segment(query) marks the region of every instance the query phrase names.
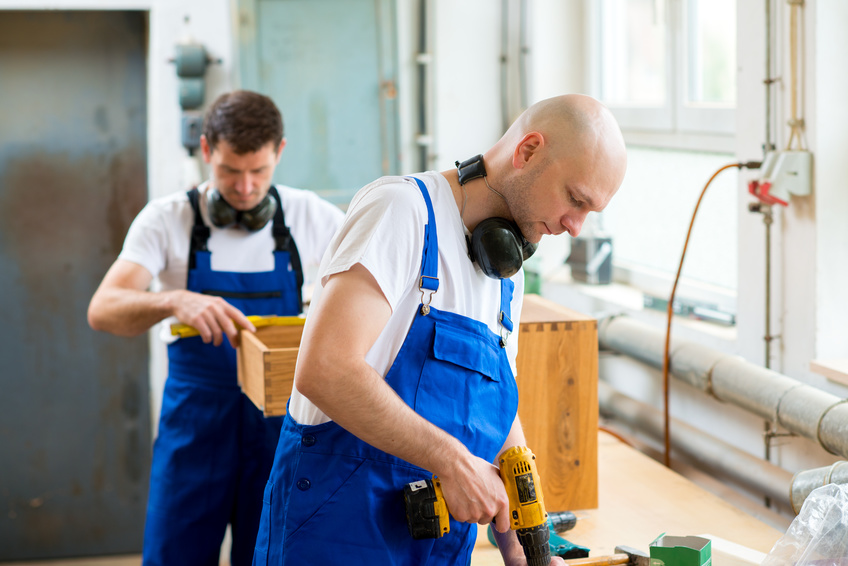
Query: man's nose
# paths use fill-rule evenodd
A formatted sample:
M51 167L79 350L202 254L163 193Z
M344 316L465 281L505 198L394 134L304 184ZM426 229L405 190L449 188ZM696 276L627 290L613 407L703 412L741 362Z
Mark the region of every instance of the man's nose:
M568 233L573 237L578 237L588 213L588 211L582 212L571 211L562 217L562 224Z
M238 177L236 184L236 190L241 193L248 193L252 190L253 182L253 175L249 172L245 172Z

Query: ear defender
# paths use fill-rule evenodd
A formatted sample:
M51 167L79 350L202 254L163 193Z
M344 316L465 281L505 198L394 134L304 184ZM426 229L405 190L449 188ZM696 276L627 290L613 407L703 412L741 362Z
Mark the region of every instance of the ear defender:
M529 242L523 236L515 223L500 217L493 217L484 220L475 228L468 242L469 254L471 258L487 276L496 279L501 279L510 277L519 271L525 261L535 252L537 245Z
M215 227L222 228L239 225L252 232L260 230L273 218L277 207L276 200L267 194L258 205L247 211L240 211L235 209L224 199L216 188L211 188L207 194L207 210L210 220Z
M466 236L469 256L488 277L495 279L509 278L520 270L524 261L530 258L539 246L526 240L515 222L499 217L492 217L482 221L475 227L470 238ZM456 162L460 185L477 178L487 176L481 154L460 163Z

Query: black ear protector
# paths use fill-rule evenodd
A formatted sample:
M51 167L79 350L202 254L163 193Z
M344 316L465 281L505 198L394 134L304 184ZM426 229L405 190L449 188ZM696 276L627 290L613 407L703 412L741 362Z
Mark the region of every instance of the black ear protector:
M475 227L470 238L466 237L470 257L489 278L500 279L511 277L521 269L523 262L532 256L539 245L528 241L515 223L504 218L493 217L484 220ZM456 162L460 186L479 177L485 178L486 174L482 155L478 155L460 163Z
M215 227L224 228L238 224L250 231L257 231L264 227L274 216L277 206L276 200L268 194L252 209L245 211L240 211L231 206L221 195L217 188L211 188L207 193L207 210L211 222Z

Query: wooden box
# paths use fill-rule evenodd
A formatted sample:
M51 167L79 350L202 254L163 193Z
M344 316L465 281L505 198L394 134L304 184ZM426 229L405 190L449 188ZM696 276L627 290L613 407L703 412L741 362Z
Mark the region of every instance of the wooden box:
M545 505L548 512L598 508L598 400L597 396L598 362L597 321L535 295L525 295L521 315L517 360L517 379L519 391L519 415L529 448L534 452L542 485Z
M262 410L265 416L277 416L286 414L286 405L292 389L296 361L303 329L303 325L271 326L258 327L255 333L240 331L241 346L237 349L238 379L242 390L255 405Z

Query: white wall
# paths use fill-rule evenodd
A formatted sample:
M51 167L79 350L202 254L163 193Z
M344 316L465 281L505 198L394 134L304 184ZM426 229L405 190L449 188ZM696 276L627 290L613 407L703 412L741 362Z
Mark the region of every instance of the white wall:
M462 161L485 151L503 134L499 94L500 76L499 56L501 52L499 3L491 0L466 0L462 2L451 0L432 0L433 42L434 135L436 140L434 155L434 169L439 170L453 168L456 160Z
M845 293L848 288L848 264L845 251L848 240L848 189L848 158L848 106L845 102L848 78L839 68L844 68L844 56L848 51L848 38L845 33L845 27L848 22L848 4L842 0L815 0L815 14L808 28L808 37L815 38L816 47L808 56L815 68L815 84L807 84L806 93L812 108L808 120L815 135L816 151L815 158L815 207L816 279L814 291L816 298L816 356L823 358L848 357L848 300Z

